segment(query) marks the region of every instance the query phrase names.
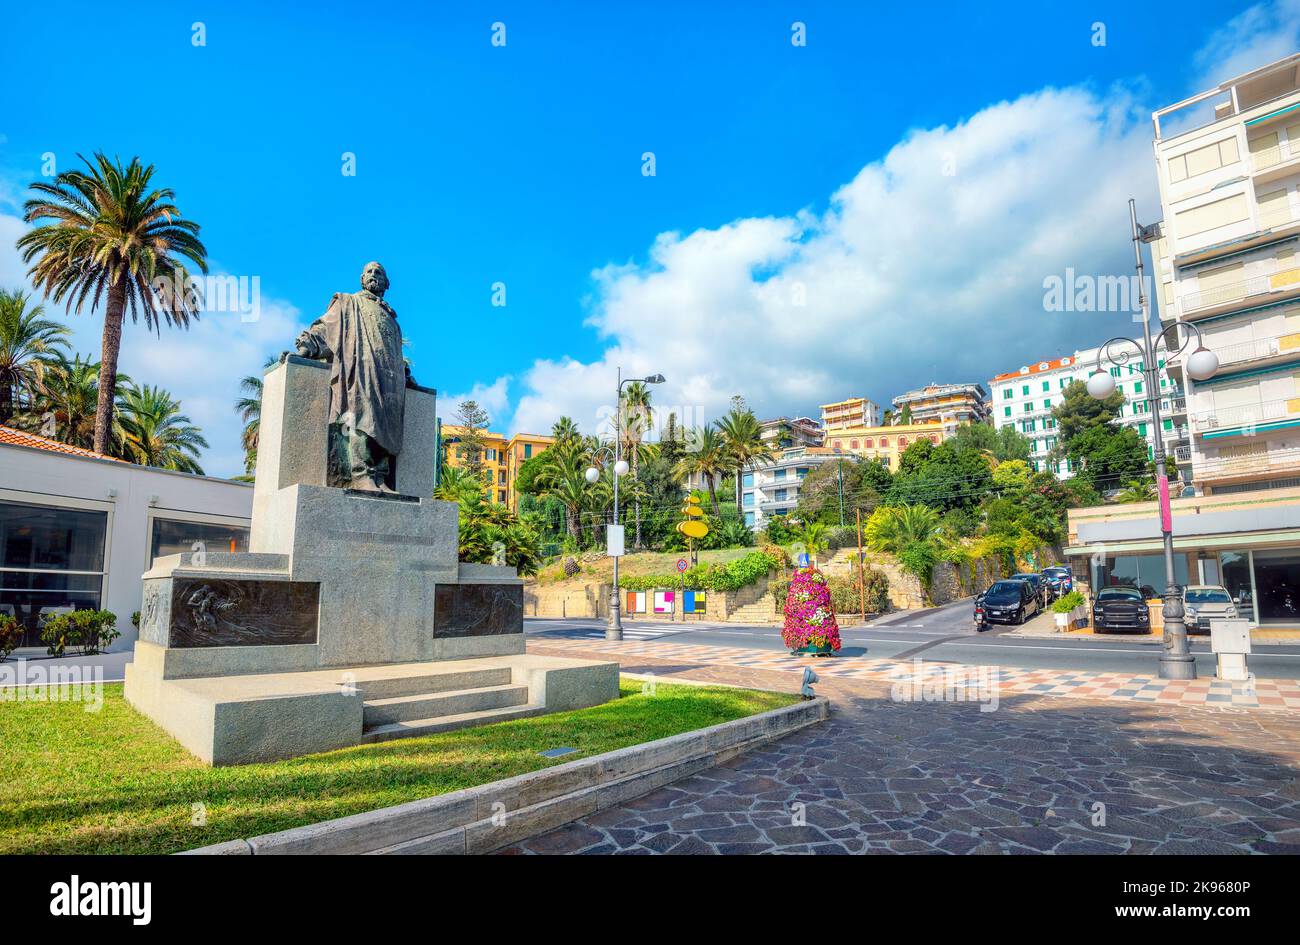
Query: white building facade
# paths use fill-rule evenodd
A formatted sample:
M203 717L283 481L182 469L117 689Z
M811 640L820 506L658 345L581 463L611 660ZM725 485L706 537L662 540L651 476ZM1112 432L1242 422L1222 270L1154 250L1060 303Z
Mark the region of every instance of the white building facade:
M802 447L783 451L775 461L745 470L742 475L741 503L745 524L752 528L762 528L773 518L785 516L796 508L802 481L812 469L829 460L850 458L838 450L814 447Z
M1191 474L1197 493L1210 495L1300 486L1300 214L1300 56L1295 54L1154 113L1156 163L1163 213L1162 238L1154 245L1162 322L1194 323L1221 364L1216 376L1200 383L1184 376L1183 357L1171 361L1171 376L1186 386Z
M252 505L253 485L133 465L0 425L0 611L17 617L27 628L23 646L40 646L39 630L42 617L76 609L105 609L115 613L121 637L110 647L114 650L130 649L138 634L130 618L140 607L143 575L155 557L194 550L196 542L213 551L247 551Z
M1085 382L1097 365L1099 349L1091 348L1063 357L1041 361L996 376L989 381L992 394L992 420L996 427L1011 426L1032 442L1031 465L1036 471L1051 471L1063 479L1072 477L1075 471L1068 460L1053 460L1050 456L1058 441L1058 431L1052 412L1063 400L1065 389L1075 380ZM1163 435L1167 455L1179 457L1185 465L1191 460L1186 450L1186 406L1183 392L1170 376L1164 360L1159 363L1159 395L1163 421L1158 432L1153 415L1153 392L1147 390L1141 360L1135 356L1120 368L1103 357L1101 366L1116 378L1116 388L1126 399L1116 420L1134 429L1148 442L1148 456L1153 457L1157 435ZM1117 346L1112 351L1118 355L1122 350ZM1122 349L1132 354L1131 345Z

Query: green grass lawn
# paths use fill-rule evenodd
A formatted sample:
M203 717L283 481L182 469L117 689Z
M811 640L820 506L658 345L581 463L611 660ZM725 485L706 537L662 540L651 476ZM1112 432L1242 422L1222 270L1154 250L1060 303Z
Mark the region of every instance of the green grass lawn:
M0 702L0 853L167 853L231 839L247 837L463 789L588 756L720 723L792 703L795 695L718 687L658 685L654 696L642 694L640 681L622 680L619 700L592 708L323 753L280 762L221 768L206 767L124 700L121 685L106 685L102 711L86 712L80 702L42 703ZM556 760L539 757L537 752L564 745L581 751ZM196 803L203 805L207 825L191 824Z

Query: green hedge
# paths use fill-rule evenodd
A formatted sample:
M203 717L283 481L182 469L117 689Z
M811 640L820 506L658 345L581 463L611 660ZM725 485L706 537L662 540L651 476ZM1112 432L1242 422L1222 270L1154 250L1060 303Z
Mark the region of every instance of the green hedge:
M675 573L662 575L628 576L620 578L619 587L624 590L641 591L676 588L684 584L689 589L715 591L733 591L752 584L782 566L783 562L775 555L764 551L756 551L725 564L716 563L692 567L682 574Z

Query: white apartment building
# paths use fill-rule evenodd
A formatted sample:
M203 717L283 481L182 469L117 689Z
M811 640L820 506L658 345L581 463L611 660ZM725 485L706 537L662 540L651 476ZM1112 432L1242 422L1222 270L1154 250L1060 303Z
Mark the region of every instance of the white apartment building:
M742 475L741 501L745 524L752 528L763 528L772 518L786 515L796 507L802 481L813 468L829 460L850 458L839 450L817 447L800 447L783 451L774 461L748 469Z
M1206 346L1217 354L1221 365L1216 376L1200 383L1184 376L1182 357L1170 361L1170 379L1187 390L1191 472L1197 492L1207 495L1300 486L1300 264L1295 255L1300 242L1300 58L1299 53L1236 78L1153 114L1155 155L1164 220L1162 238L1152 246L1161 287L1157 293L1162 322L1192 322L1202 331Z
M992 420L996 427L1012 426L1032 443L1031 464L1036 471L1052 471L1063 479L1072 477L1075 471L1068 460L1053 461L1049 456L1057 442L1057 429L1051 411L1061 403L1065 389L1074 380L1085 382L1097 365L1099 349L1092 348L1061 357L1042 361L996 376L989 381L992 394ZM1148 455L1153 457L1157 433L1153 417L1152 392L1146 390L1141 360L1135 357L1121 368L1102 358L1102 366L1116 378L1116 389L1126 397L1117 420L1133 428L1148 442ZM1183 465L1189 465L1190 457L1186 450L1186 408L1183 392L1170 378L1166 364L1162 358L1159 371L1159 392L1164 444L1168 455L1182 458Z
M873 427L880 425L881 419L881 410L878 405L866 398L860 397L853 397L838 402L821 405L821 426L826 431L862 426Z

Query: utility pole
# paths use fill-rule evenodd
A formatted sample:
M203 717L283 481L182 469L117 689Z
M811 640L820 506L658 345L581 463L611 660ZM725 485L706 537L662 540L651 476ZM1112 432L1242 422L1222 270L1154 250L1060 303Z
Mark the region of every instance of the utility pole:
M856 510L857 524L857 540L860 600L861 620L865 624L865 565L863 555L861 521L861 508Z
M839 506L839 524L842 529L845 525L844 516L843 489L843 479L842 475L843 467L843 460L838 460L837 463Z

